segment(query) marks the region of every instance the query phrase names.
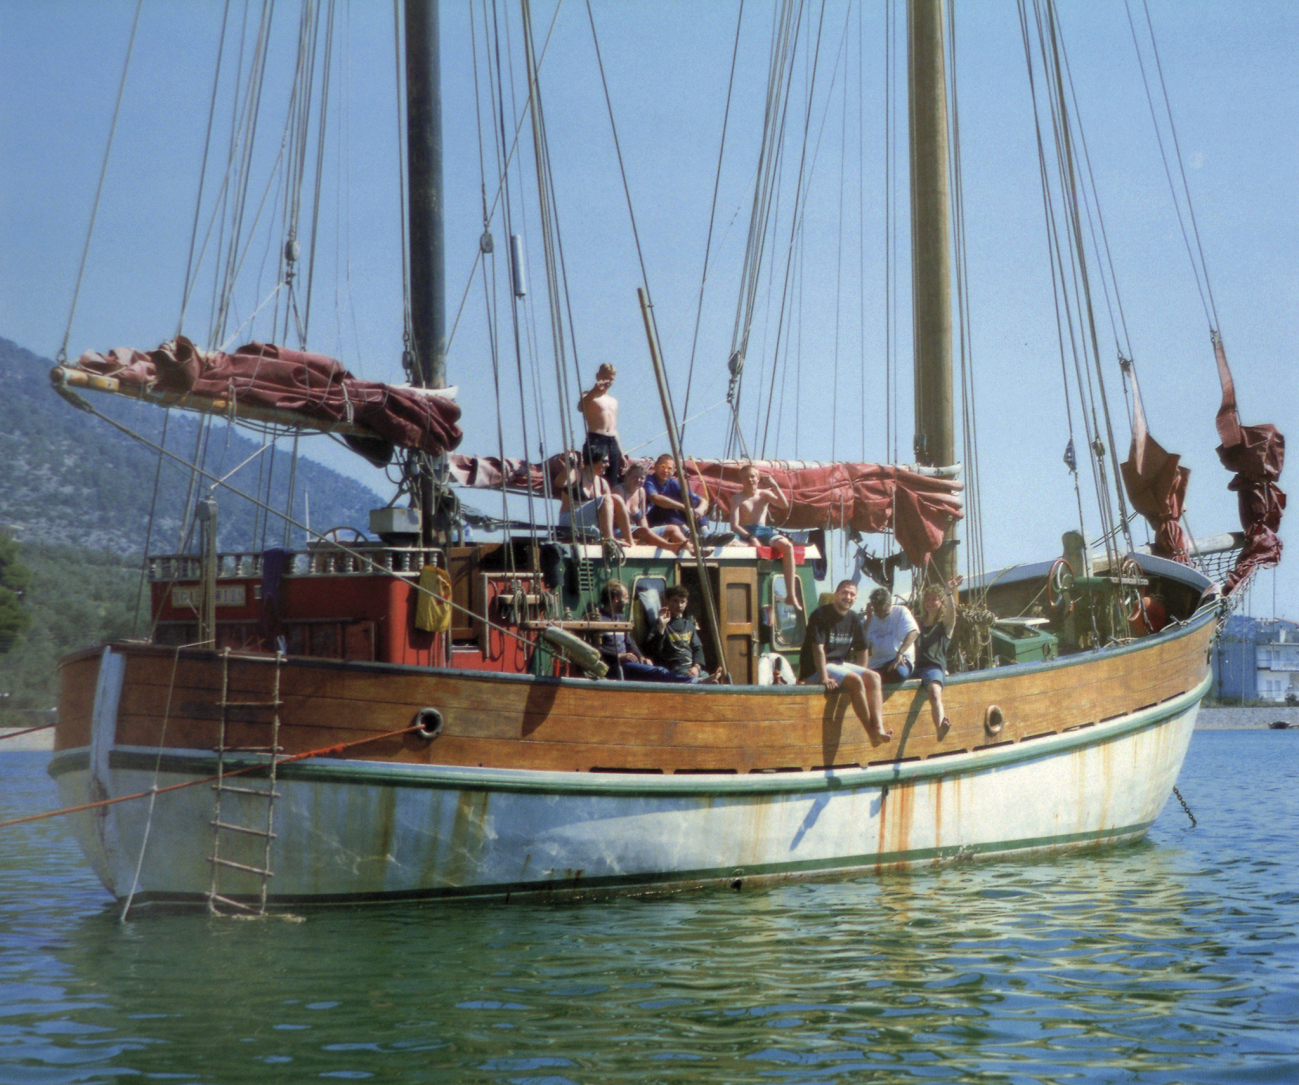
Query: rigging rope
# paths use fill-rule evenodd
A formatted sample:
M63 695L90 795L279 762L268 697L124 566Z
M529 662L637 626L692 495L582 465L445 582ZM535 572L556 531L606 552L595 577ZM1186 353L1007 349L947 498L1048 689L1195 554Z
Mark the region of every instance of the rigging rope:
M137 1L106 147L92 207L91 217L74 287L74 291L63 339L56 358L59 365L63 365L67 358L67 349L86 265L112 149L116 128L132 58L143 0Z
M744 0L740 0L736 21L736 26L718 154L700 282L682 413L686 420L682 422L681 439L685 440L685 426L689 419L689 409L704 296L708 273L724 155L736 74Z
M1020 20L1035 120L1044 212L1049 237L1058 333L1072 448L1073 424L1068 392L1068 355L1072 356L1101 526L1100 534L1112 565L1118 561L1112 544L1119 531L1125 535L1129 551L1133 545L1127 526L1126 502L1118 470L1113 473L1119 513L1116 522L1109 506L1109 481L1104 463L1105 445L1101 435L1101 415L1111 451L1117 463L1117 452L1103 376L1082 227L1083 210L1087 205L1085 193L1081 195L1067 95L1068 75L1052 0L1034 0L1034 20L1041 67L1048 92L1045 96L1056 152L1055 177L1060 189L1054 198L1042 129L1042 106L1037 93L1029 19L1024 0L1019 1ZM1086 535L1075 473L1081 531ZM1084 358L1092 360L1093 366L1084 365ZM1055 199L1062 205L1057 215Z
M765 422L760 442L755 434L755 444L764 459L767 454L767 440L770 427L772 406L775 399L775 384L777 368L787 369L786 355L780 352L781 335L785 320L785 308L789 298L797 240L801 233L803 219L801 214L808 168L808 143L821 44L825 10L822 5L815 44L810 62L812 75L808 92L802 132L802 143L792 203L794 207L786 250L786 266L776 333L776 355L773 359Z
M1161 155L1183 238L1204 309L1211 328L1215 329L1219 327L1206 261L1195 217L1171 106L1163 74L1148 4L1142 0L1142 4L1168 125L1181 182L1181 194L1186 204L1187 214L1195 244L1193 248L1183 219L1179 194L1170 169L1150 86L1131 13L1130 3L1125 0L1125 7Z
M965 468L965 556L968 582L971 586L982 583L985 570L978 463L978 443L970 303L968 260L965 227L962 157L962 144L960 136L959 85L956 42L955 4L947 0L947 53L950 76L949 143L953 151L949 163L954 245L955 249L954 272L957 299L956 314L959 339L959 373L962 402L962 456Z
M154 786L144 791L0 821L0 829L80 812L94 810L214 782L220 777L214 774L161 787ZM224 770L223 777L232 777L269 769L273 763L277 770L281 766L315 757L336 756L356 747L412 733L421 729L422 724L417 723L407 727L341 743L325 746L279 758L274 758L238 769Z

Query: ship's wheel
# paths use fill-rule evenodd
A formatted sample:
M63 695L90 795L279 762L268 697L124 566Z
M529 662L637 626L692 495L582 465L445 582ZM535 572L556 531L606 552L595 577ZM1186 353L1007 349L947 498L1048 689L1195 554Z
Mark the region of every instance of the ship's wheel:
M1129 556L1123 559L1120 566L1119 602L1122 612L1129 623L1138 621L1142 618L1143 605L1140 588L1137 583L1127 583L1131 581L1138 581L1142 576L1142 570L1133 557Z
M1066 559L1058 558L1052 565L1048 575L1046 588L1048 604L1054 609L1058 609L1064 606L1066 610L1071 609L1073 602L1069 592L1074 582L1074 576L1072 568Z

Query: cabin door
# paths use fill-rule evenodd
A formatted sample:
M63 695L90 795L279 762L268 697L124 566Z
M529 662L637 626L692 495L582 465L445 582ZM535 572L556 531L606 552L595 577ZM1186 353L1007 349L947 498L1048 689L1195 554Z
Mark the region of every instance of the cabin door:
M727 670L734 684L754 684L757 680L758 593L756 568L746 568L733 565L707 563L709 592L717 604L721 643ZM703 641L707 670L715 669L721 661L716 659L715 639L708 631L707 609L700 597L701 586L697 567L683 563L678 567L678 581L691 591L689 613L695 618Z
M720 624L727 668L734 684L754 684L757 680L758 589L756 568L724 565L719 566L718 596L721 602Z

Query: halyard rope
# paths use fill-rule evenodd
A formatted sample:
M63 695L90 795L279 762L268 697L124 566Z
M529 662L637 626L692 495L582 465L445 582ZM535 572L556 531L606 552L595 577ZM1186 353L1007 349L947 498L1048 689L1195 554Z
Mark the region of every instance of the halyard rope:
M0 828L7 828L11 826L108 806L194 786L215 781L219 777L212 775L162 787L155 786L145 791L32 815L25 816L0 822ZM272 764L276 767L313 757L338 755L353 747L415 732L421 728L419 723L404 728L351 741L323 747L225 772L224 776L229 777L269 768Z

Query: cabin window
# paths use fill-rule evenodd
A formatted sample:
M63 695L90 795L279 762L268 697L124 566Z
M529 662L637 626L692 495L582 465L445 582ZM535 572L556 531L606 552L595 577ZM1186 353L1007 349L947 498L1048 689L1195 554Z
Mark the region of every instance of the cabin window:
M803 613L785 602L787 594L785 578L783 574L774 574L769 581L768 612L771 616L772 641L776 648L792 648L801 646L805 629L805 621Z

